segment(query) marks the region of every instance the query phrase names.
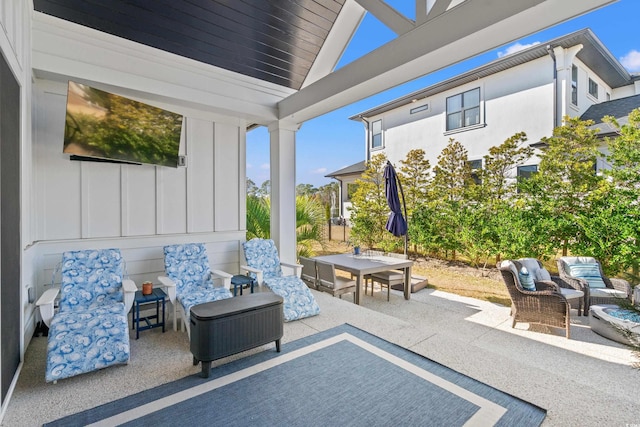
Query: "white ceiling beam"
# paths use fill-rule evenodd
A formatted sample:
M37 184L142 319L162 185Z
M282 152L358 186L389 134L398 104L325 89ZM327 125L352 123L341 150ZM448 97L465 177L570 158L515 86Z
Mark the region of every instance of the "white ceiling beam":
M300 123L464 60L608 4L618 0L522 0L509 2L494 0L467 0L437 17L297 92L279 102L279 118Z
M331 73L335 68L340 59L356 31L366 12L367 11L354 0L347 0L342 7L340 12L315 60L302 85L304 87Z
M429 8L425 17L425 22L434 18L446 12L450 5L453 0L435 0L434 4ZM423 23L422 21L418 23Z
M356 0L359 4L378 19L386 26L398 35L404 34L415 28L415 23L401 14L395 9L384 2L380 0Z

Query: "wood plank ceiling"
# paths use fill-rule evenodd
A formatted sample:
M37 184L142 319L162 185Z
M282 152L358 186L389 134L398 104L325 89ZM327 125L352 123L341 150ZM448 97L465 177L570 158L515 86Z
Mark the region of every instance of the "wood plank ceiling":
M168 52L293 89L300 89L343 5L346 0L99 0L34 0L34 10Z

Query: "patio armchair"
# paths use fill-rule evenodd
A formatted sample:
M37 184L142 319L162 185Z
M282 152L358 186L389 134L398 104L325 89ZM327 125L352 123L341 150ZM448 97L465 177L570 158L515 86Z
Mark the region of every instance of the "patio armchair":
M131 309L137 288L132 280L123 279L123 260L119 249L67 251L63 253L61 267L61 289L52 287L43 294L36 303L40 310L43 322L49 327L45 378L47 382L51 382L115 365L128 363L130 355L129 334L127 313ZM60 296L57 313L54 309L54 303L59 292Z
M559 276L573 287L577 289L581 289L585 294L585 315L588 314L590 305L611 304L615 304L616 299L631 299L631 286L627 280L607 277L604 273L600 262L593 257L564 256L559 258L557 261Z
M165 288L173 307L174 330L177 330L177 323L178 307L182 323L182 330L186 330L190 337L189 319L191 306L233 297L232 291L230 291L232 275L220 270L211 270L205 245L201 243L168 245L164 247L164 259L166 276L159 276L158 279ZM221 280L222 286L217 287L213 284L215 279Z
M505 260L500 264L499 268L508 291L512 302L511 313L513 318L512 327L513 329L518 321L533 324L537 324L565 329L565 338L570 339L570 306L566 299L560 292L559 286L552 281L535 281L535 290L528 290L523 287L519 276L522 271L522 264L517 261Z
M273 292L282 297L284 301L283 308L285 321L291 321L312 316L319 314L320 309L310 290L300 277L302 266L297 264L288 264L280 261L277 249L273 240L269 239L254 238L243 243L244 254L248 265L241 265L240 268L256 278L260 286L264 285ZM295 275L283 275L282 266L286 266L294 269Z
M517 260L523 267L527 268L528 272L532 275L534 281L552 281L557 284L572 308L575 308L578 312L579 317L583 313L586 317L587 313L584 309L586 305L587 294L584 290L584 285L578 281L569 282L558 276L552 276L544 267L541 261L535 258L522 258ZM578 291L582 292L582 296L572 296L572 294L579 294L579 292L573 292ZM569 290L564 292L563 289Z
M334 297L338 295L341 299L343 294L349 293L353 293L353 297L355 302L356 281L347 278L336 276L334 264L328 263L323 261L317 260L316 263L318 277L317 278L317 287L319 291L331 293Z

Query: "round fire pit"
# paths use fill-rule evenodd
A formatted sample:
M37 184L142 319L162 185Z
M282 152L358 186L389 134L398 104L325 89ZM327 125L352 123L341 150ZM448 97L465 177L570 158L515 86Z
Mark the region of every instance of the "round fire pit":
M589 318L591 329L598 334L604 337L626 345L631 344L640 344L640 314L629 310L622 309L616 305L591 305L589 313ZM623 329L631 333L629 337L619 329Z

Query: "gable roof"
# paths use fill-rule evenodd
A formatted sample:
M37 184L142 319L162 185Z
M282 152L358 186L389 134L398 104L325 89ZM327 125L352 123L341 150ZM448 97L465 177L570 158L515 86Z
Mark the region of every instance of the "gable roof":
M549 55L548 48L559 47L568 48L580 44L584 45L576 56L603 79L605 83L613 88L624 86L631 83L633 79L628 72L600 41L591 30L587 28L546 42L537 44L525 49L503 57L459 75L401 97L350 117L351 120L359 120L363 117L372 117L411 103L457 87L462 85L509 69Z
M599 129L598 136L602 137L617 134L617 129L601 119L606 116L613 116L621 127L628 123L628 115L634 110L640 108L640 94L604 102L590 106L579 119L584 120L592 120L596 123L590 127Z
M356 174L358 175L362 174L365 170L365 162L364 160L354 164L341 169L324 176L326 177L339 179L339 177Z

